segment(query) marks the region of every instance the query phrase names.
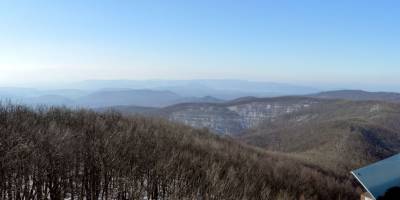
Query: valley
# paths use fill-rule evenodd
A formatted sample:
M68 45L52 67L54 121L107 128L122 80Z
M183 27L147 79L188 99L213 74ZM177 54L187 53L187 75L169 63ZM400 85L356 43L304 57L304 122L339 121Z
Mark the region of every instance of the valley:
M213 104L214 103L190 104L180 104L160 109L151 113L162 116L169 119L169 120L179 122L198 128L208 128L212 131L222 135L237 135L248 129L257 127L259 125L263 122L273 120L280 116L307 108L315 104L320 103L320 100L311 98L301 97L279 97L275 98L243 98L223 103Z
M311 164L315 164L340 176L348 176L348 171L382 159L400 152L400 104L392 103L392 98L380 101L367 100L373 98L380 98L381 93L376 94L380 97L373 97L376 93L368 93L368 99L351 100L336 98L323 98L298 96L263 98L247 97L221 103L185 103L158 109L147 110L146 112L134 112L140 115L155 117L159 117L201 129L207 129L219 135L232 138L240 142L261 148L270 151L283 153L288 156ZM129 106L116 109L121 111L127 110Z
M104 159L97 165L105 167L93 169L106 176L114 177L115 173L105 166L130 166L139 171L121 168L124 177L130 177L133 172L140 186L112 186L115 192L127 187L136 192L125 194L142 198L149 194L153 199L160 195L179 197L187 197L201 191L201 196L206 197L216 196L225 199L259 195L259 199L353 199L358 195L355 180L350 176L349 171L385 158L400 152L400 104L393 101L398 94L383 95L379 93L364 92L355 99L348 97L351 92L335 91L308 95L271 97L243 97L231 100L220 100L213 97L196 98L183 97L167 91L131 90L105 90L79 97L86 100L87 106L64 108L48 106L32 110L30 107L21 106L3 105L1 119L5 130L19 123L24 125L20 132L13 132L16 137L24 138L19 145L32 145L25 149L13 149L20 154L27 156L26 162L36 158L28 156L33 151L38 151L46 163L60 155L71 156L68 148L63 146L63 142L89 148L77 150L75 157L91 153L89 157L71 161L76 166L70 166L70 170L79 166L95 167L86 163L86 159ZM60 180L71 181L82 184L77 176L68 178L57 166L43 169L53 171ZM60 192L65 196L86 196L76 192L83 189L78 186ZM14 147L2 145L3 158L12 158L17 155L9 154ZM136 152L138 164L126 163L130 151ZM105 195L118 195L106 189L95 189L103 192L91 194L98 197ZM7 172L23 173L10 165L5 165L6 169L2 176L7 178ZM24 174L40 165L32 161L31 165L25 163ZM45 144L30 138L28 130L33 128L37 137ZM109 184L106 179L96 177L99 185ZM46 157L47 148L53 148L56 154ZM10 135L3 135L2 141L13 141ZM139 163L156 163L157 169ZM208 177L211 173L222 178L216 180ZM302 184L315 184L312 188L298 186ZM241 187L242 180L253 188ZM161 106L160 102L169 102L174 105ZM189 190L185 191L184 184L192 184ZM82 176L91 176L82 168ZM183 166L174 162L177 158L180 163L187 163ZM167 187L166 192L155 188ZM180 103L179 99L185 99L189 102ZM49 94L49 98L61 99ZM140 102L134 106L128 102ZM197 177L203 181L194 183ZM15 182L15 187L24 187ZM210 169L206 170L206 166L214 166ZM167 173L176 167L172 174ZM80 142L74 138L85 139ZM198 169L192 172L195 165ZM152 172L146 175L145 170ZM18 178L12 181L23 181ZM43 179L43 183L51 180ZM291 182L284 181L287 177ZM355 96L361 92L355 91ZM150 149L155 152L149 154ZM156 101L159 107L154 106ZM178 187L172 185L182 184ZM273 186L279 184L278 188Z

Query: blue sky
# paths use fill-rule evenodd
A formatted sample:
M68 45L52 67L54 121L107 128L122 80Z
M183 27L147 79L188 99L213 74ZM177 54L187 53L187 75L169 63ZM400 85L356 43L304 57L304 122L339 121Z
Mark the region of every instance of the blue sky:
M241 79L310 84L333 85L337 84L358 85L400 85L400 25L400 1L350 0L321 1L317 0L292 1L220 0L158 0L129 1L117 0L36 0L0 0L0 83L8 83L46 81L75 81L89 79L195 79L199 78L226 79Z

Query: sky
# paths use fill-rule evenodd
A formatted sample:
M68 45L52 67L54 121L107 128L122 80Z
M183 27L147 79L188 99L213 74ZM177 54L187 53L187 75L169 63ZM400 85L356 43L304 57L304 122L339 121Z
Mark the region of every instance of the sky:
M400 0L338 0L332 1L310 0L284 0L280 1L234 0L106 0L0 0L0 84L7 84L35 82L74 81L96 79L235 79L308 84L361 86L366 85L379 85L391 87L400 86Z

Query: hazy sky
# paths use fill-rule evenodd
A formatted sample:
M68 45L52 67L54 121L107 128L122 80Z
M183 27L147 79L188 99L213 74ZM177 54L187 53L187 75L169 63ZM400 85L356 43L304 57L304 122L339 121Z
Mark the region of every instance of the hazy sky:
M285 82L379 84L400 84L400 1L396 0L340 0L330 1L284 0L280 1L224 0L145 0L141 1L105 0L25 0L0 0L0 83L7 83L41 81L74 81L88 79L182 79L209 78L229 78Z

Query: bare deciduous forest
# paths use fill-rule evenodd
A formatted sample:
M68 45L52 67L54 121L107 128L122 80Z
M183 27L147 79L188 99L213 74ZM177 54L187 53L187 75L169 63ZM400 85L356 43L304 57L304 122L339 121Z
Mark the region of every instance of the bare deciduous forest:
M2 105L0 109L0 193L0 199L153 199L354 199L356 195L351 182L344 178L336 177L315 167L306 165L294 160L241 145L231 139L224 139L202 130L196 130L182 125L174 124L158 119L138 117L123 117L117 113L107 113L101 114L86 110L75 111L64 108L43 108L34 110L28 107L12 105Z

